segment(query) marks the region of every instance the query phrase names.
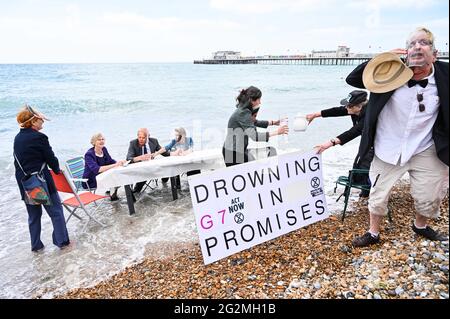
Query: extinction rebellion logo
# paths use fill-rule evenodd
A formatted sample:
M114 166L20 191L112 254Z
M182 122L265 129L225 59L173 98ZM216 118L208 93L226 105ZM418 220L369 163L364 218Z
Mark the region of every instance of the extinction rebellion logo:
M314 189L311 191L311 195L314 197L318 196L323 194L323 190L324 189L320 188L320 179L317 177L313 177L310 182L311 186Z
M234 219L237 224L241 224L244 220L244 216L243 214L239 212L240 213L236 213L234 217Z

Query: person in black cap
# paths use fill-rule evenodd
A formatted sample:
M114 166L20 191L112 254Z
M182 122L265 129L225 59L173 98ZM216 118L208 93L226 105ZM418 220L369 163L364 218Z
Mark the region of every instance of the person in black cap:
M349 93L346 99L341 100L341 106L327 109L315 113L307 114L306 118L309 123L319 117L328 117L351 116L353 127L334 138L321 144L316 146L318 154L333 146L338 145L343 145L361 135L364 125L364 117L368 100L368 95L366 91L360 90L355 90ZM369 169L373 158L373 150L367 154L364 159L361 160L357 154L352 168ZM370 182L367 175L355 175L355 181L359 183L370 184ZM362 190L359 197L368 197L370 192L369 190Z

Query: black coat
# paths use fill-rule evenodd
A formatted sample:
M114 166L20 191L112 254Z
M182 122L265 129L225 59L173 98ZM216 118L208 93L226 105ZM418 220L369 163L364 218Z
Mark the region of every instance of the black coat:
M21 129L14 139L14 144L13 148L16 156L25 172L29 174L40 170L44 162L55 172L59 174L60 170L58 159L55 156L53 151L48 141L48 137L44 134L30 128L25 129ZM43 175L47 182L49 193L56 193L57 191L53 179L46 165L43 170ZM21 182L22 178L25 176L16 161L14 159L15 171L15 175L21 194L23 200L24 198L24 191Z
M142 148L139 144L138 139L133 139L135 140L130 141L130 143L128 151L126 158L127 160L131 160L135 157L142 155ZM150 137L148 141L149 142L150 152L147 149L147 153L153 153L160 150L161 148L160 144L156 138L152 138ZM166 152L161 155L165 156L169 156L171 154L170 153L166 151Z
M341 141L341 145L343 145L354 139L362 134L363 129L364 125L364 119L367 105L364 105L361 110L359 115L352 114L351 116L353 127L336 137ZM349 115L347 110L344 106L321 110L321 116L325 118L328 117L334 117L347 116Z
M432 135L436 149L438 158L448 166L449 164L449 63L438 61L434 63L435 77L440 103L438 116L432 130ZM365 116L364 127L359 152L361 158L373 147L377 125L378 117L385 105L394 93L394 90L386 93L371 93L370 99L367 108L367 115ZM346 82L351 85L358 88L365 88L362 80L362 76L364 69L368 62L365 62L357 67L346 77Z

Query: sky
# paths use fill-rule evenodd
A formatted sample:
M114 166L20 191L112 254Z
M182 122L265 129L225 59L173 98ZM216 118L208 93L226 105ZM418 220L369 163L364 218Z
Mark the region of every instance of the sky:
M88 63L191 62L197 59L210 58L214 51L228 50L239 51L245 56L260 55L279 55L309 53L313 50L335 50L338 45L347 45L353 53L376 53L404 47L407 36L417 27L425 26L435 34L437 50L448 52L449 28L449 0L217 0L13 0L0 0L0 63Z

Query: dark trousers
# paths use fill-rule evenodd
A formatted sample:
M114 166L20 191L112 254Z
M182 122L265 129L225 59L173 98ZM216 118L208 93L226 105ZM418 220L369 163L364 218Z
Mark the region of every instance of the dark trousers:
M53 231L52 236L53 240L53 244L59 247L62 247L70 243L62 205L58 193L54 193L49 195L53 205L44 205L44 207L52 221L53 227ZM40 239L41 227L42 205L25 205L28 213L28 222L31 240L31 247L32 251L36 251L44 247L44 245Z
M368 169L369 171L374 155L374 150L375 149L371 148L364 158L359 158L359 155L356 156L353 166L354 169ZM354 182L361 184L371 185L371 182L368 174L355 174L353 180L354 178ZM360 197L368 197L370 193L370 190L361 190L360 195Z
M237 154L237 152L226 150L223 146L222 151L222 153L226 167L237 165L244 163L249 162L249 156L247 148L242 156L241 154ZM243 158L243 162L237 160L242 160Z

